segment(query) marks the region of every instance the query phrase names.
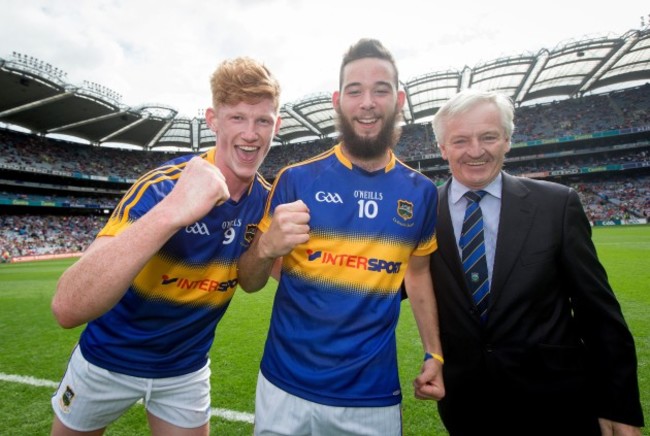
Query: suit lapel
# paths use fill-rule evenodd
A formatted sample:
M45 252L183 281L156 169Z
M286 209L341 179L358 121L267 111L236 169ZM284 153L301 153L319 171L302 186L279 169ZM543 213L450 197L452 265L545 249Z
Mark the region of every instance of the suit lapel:
M503 173L503 182L500 218L491 287L492 300L491 305L495 303L506 280L519 257L531 227L536 209L534 204L526 200L529 190L516 177Z
M458 251L458 246L456 241L449 208L448 194L451 177L446 183L439 188L439 199L437 235L438 245L442 259L446 264L448 269L454 276L457 283L461 283L469 298L471 298L465 282L465 278L461 261Z

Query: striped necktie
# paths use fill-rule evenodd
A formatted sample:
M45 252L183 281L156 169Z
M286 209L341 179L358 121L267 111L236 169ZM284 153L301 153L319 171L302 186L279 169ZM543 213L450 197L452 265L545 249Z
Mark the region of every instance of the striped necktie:
M479 203L487 191L469 191L464 194L467 200L467 206L463 223L459 244L462 251L462 261L467 283L472 295L483 323L487 320L487 310L489 299L489 286L488 271L485 250L483 220L481 209Z

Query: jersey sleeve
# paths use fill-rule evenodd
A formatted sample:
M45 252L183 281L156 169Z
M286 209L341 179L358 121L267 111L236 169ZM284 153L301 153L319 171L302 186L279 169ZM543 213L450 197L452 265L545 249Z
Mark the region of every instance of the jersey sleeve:
M181 171L178 167L163 167L146 174L135 182L119 202L103 229L99 232L98 236L116 236L127 228L139 218L145 214L164 198L167 193L172 189L175 182L180 176Z
M436 186L432 184L432 188L427 188L427 192L425 196L424 209L425 216L422 228L422 234L419 242L412 255L417 256L424 256L429 255L437 250L437 241L435 229L437 222L438 198Z
M291 184L292 172L286 168L280 172L274 181L266 203L264 214L258 226L258 230L265 232L269 229L275 208L279 205L292 202L298 199L294 190L290 188Z

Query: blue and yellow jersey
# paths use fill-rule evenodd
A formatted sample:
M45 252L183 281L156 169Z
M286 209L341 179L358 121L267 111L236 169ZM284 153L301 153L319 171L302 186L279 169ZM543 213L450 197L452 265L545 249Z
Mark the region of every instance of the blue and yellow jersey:
M365 407L394 405L402 401L397 368L395 331L400 311L400 288L410 257L429 255L438 248L435 233L437 202L437 189L432 181L392 157L388 166L380 171L369 172L352 165L337 145L325 153L282 170L275 181L259 229L267 232L277 205L302 199L310 210L310 239L283 258L282 275L274 303L270 328L261 365L264 376L274 384L292 394L318 403L336 406Z
M238 258L250 245L271 187L259 174L246 194L237 202L230 200L210 211L205 217L177 232L150 260L135 278L124 296L115 307L97 319L89 322L80 339L81 352L88 361L105 369L135 376L153 378L176 376L198 370L206 364L209 350L213 342L216 326L228 307L238 283L236 264ZM113 236L118 234L151 209L172 190L192 155L175 159L142 176L123 197L99 236ZM214 163L214 149L201 156Z

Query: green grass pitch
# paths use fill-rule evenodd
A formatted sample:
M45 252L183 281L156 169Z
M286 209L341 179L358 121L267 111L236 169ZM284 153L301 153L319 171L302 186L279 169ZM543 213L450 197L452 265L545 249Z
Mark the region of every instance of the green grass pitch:
M65 330L57 326L50 312L49 305L58 277L74 259L0 265L0 392L0 435L48 435L52 417L49 401L55 385L62 376L69 355L83 327ZM252 414L254 410L254 396L256 379L268 325L275 286L274 282L258 293L250 295L237 292L229 310L217 329L216 340L211 352L212 367L212 408ZM594 228L594 241L635 338L638 353L640 386L646 420L650 418L650 288L650 225ZM434 402L414 400L411 382L420 369L422 349L408 301L404 301L397 334L399 351L400 375L404 393L403 411L404 421L404 435L445 435L437 414ZM148 434L144 409L137 405L108 429L106 435L137 435ZM252 424L214 416L211 421L212 434L224 435L252 435ZM646 428L644 434L650 435Z

